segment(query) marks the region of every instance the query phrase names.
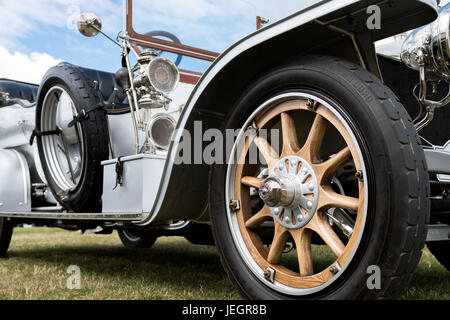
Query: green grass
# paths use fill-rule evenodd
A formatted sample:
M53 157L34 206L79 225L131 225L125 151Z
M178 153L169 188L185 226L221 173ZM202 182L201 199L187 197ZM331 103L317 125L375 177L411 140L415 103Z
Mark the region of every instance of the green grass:
M240 299L222 268L215 247L192 245L182 238L160 238L151 250L139 250L127 249L123 247L116 233L107 236L64 231L57 229L31 228L33 229L15 229L7 259L0 260L0 299ZM443 268L426 249L409 288L403 295L401 299L450 299L450 273ZM71 265L78 265L81 269L81 290L68 290L66 284L69 275L66 269ZM325 253L325 261L329 258Z

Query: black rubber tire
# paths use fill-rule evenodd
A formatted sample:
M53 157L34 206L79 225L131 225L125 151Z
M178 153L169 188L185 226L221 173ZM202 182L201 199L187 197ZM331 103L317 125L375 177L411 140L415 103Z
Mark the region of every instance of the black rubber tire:
M367 169L369 188L369 203L364 233L355 255L344 273L333 283L317 293L300 297L285 295L266 286L247 267L234 242L227 219L225 197L226 165L213 165L210 174L209 204L214 236L224 268L244 299L396 299L408 283L420 259L426 238L429 215L429 184L424 155L419 138L409 116L394 93L376 77L355 64L333 57L311 55L267 73L249 87L237 101L227 117L223 129L236 129L241 127L255 109L265 101L279 93L299 90L313 92L341 106L340 112L351 125L362 150ZM381 289L369 290L366 285L369 275L366 271L372 264L381 268Z
M65 209L76 212L100 212L103 180L103 169L100 162L109 158L108 130L105 110L98 108L93 111L88 113L86 118L81 120L85 148L86 152L83 156L84 167L79 184L73 191L67 193L61 190L55 182L49 172L48 166L43 151L42 142L42 138L37 135L36 139L43 170L49 186L55 197ZM36 114L36 129L41 131L41 116L42 106L45 95L53 86L57 85L62 87L70 94L79 114L83 109L88 110L96 106L100 106L101 102L97 90L93 88L93 83L81 69L67 63L62 63L48 70L39 88L38 99Z
M184 227L182 232L186 240L193 244L200 245L206 245L215 246L214 239L212 233L211 226L207 224L203 224L191 222L188 226Z
M132 231L119 229L117 231L120 239L123 245L128 248L143 249L147 249L152 247L156 241L158 236L151 234L151 232L140 233L134 234ZM129 235L136 238L132 240Z
M13 230L14 227L12 223L6 220L6 218L0 218L0 258L4 258L5 257L9 247L11 241Z
M438 241L436 242L429 242L428 241L427 246L429 250L433 255L440 263L442 265L448 270L450 271L450 241Z

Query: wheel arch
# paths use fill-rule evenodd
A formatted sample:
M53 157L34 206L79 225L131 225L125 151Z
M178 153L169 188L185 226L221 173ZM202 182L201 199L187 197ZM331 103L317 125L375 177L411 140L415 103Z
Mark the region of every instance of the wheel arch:
M155 221L163 221L173 219L199 219L203 221L210 219L206 213L209 165L173 165L177 154L183 129L193 133L195 121L202 121L202 129L221 128L222 122L232 107L236 98L261 74L277 66L287 64L302 56L312 54L323 54L332 55L365 66L371 72L381 78L374 45L375 41L409 30L434 20L437 16L437 6L434 0L420 0L412 1L400 0L394 1L322 0L316 4L251 34L234 44L219 56L202 77L191 94L178 124L178 132L170 146L163 176L153 208L147 219L139 224L147 225ZM368 30L366 26L368 16L366 8L377 3L381 10L381 29ZM339 19L335 25L347 32L343 33L324 25L323 22ZM351 30L361 52L356 52L353 40L348 34ZM347 19L351 14L353 21Z

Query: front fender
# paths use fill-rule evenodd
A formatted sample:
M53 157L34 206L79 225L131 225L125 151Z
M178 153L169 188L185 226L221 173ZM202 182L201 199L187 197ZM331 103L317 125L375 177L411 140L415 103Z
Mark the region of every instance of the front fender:
M223 120L239 95L261 74L271 68L306 54L319 53L337 56L362 65L376 75L380 75L373 42L417 27L430 22L437 17L437 6L435 0L392 0L388 1L364 0L323 0L312 6L253 33L234 44L217 58L197 84L188 101L178 124L178 131L170 147L157 197L148 219L140 224L146 225L156 221L163 221L175 219L191 220L200 218L206 207L208 187L208 165L173 164L180 147L181 129L194 133L194 121L202 121L203 129L220 128ZM381 29L368 30L366 22L369 16L365 8L377 3L381 10ZM358 43L359 53L355 50L354 42ZM203 215L201 220L207 219L207 215Z

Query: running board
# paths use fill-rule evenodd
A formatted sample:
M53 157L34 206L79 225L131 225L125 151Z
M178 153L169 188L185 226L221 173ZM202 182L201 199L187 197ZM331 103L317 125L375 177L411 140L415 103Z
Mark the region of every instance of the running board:
M84 213L62 212L46 212L34 211L32 212L0 212L0 217L15 218L42 219L72 220L91 220L114 221L140 221L145 219L148 217L148 213Z
M450 239L450 226L445 224L438 224L436 225L428 225L428 227L427 242L442 241L449 241Z
M82 213L60 212L43 212L36 211L32 212L0 212L0 217L9 218L47 219L64 220L86 220L109 221L142 221L148 217L148 213ZM435 241L445 241L450 239L450 225L428 225L428 233L426 241L428 242Z

